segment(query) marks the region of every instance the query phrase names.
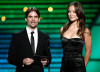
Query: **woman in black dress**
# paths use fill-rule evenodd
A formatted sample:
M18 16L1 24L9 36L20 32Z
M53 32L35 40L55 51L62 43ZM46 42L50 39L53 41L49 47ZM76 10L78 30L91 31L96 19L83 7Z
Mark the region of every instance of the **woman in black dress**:
M66 23L63 27L62 26L60 30L61 34L61 38L63 50L63 56L61 66L61 68L60 72L86 72L86 66L89 60L89 59L91 52L92 39L90 31L86 26L85 28L85 17L83 9L80 3L78 2L73 2L68 6L67 13L68 20L67 25ZM85 58L83 58L82 54L82 50L85 43L86 55L85 53Z

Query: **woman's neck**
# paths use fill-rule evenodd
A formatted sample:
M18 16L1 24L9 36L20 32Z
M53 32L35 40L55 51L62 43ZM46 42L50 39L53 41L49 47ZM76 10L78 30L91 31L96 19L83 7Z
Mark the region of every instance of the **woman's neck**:
M77 21L75 21L71 23L70 27L71 29L78 28L79 24Z

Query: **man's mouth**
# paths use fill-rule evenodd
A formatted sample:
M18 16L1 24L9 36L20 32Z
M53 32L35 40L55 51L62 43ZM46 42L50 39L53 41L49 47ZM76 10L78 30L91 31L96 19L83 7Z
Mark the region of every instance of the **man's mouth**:
M33 23L37 23L35 22L30 22Z

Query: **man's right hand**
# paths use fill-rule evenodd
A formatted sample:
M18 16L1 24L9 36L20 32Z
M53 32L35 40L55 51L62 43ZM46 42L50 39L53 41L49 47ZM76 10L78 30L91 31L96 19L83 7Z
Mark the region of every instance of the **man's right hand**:
M27 58L23 59L23 64L26 65L31 65L34 61L34 60L30 58Z

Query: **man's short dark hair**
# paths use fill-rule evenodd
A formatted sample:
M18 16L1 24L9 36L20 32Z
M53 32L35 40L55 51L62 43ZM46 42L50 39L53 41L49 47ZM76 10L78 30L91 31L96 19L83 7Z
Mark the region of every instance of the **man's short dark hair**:
M35 11L40 18L40 14L38 9L34 7L29 7L25 13L25 18L27 18L28 14L33 11Z

